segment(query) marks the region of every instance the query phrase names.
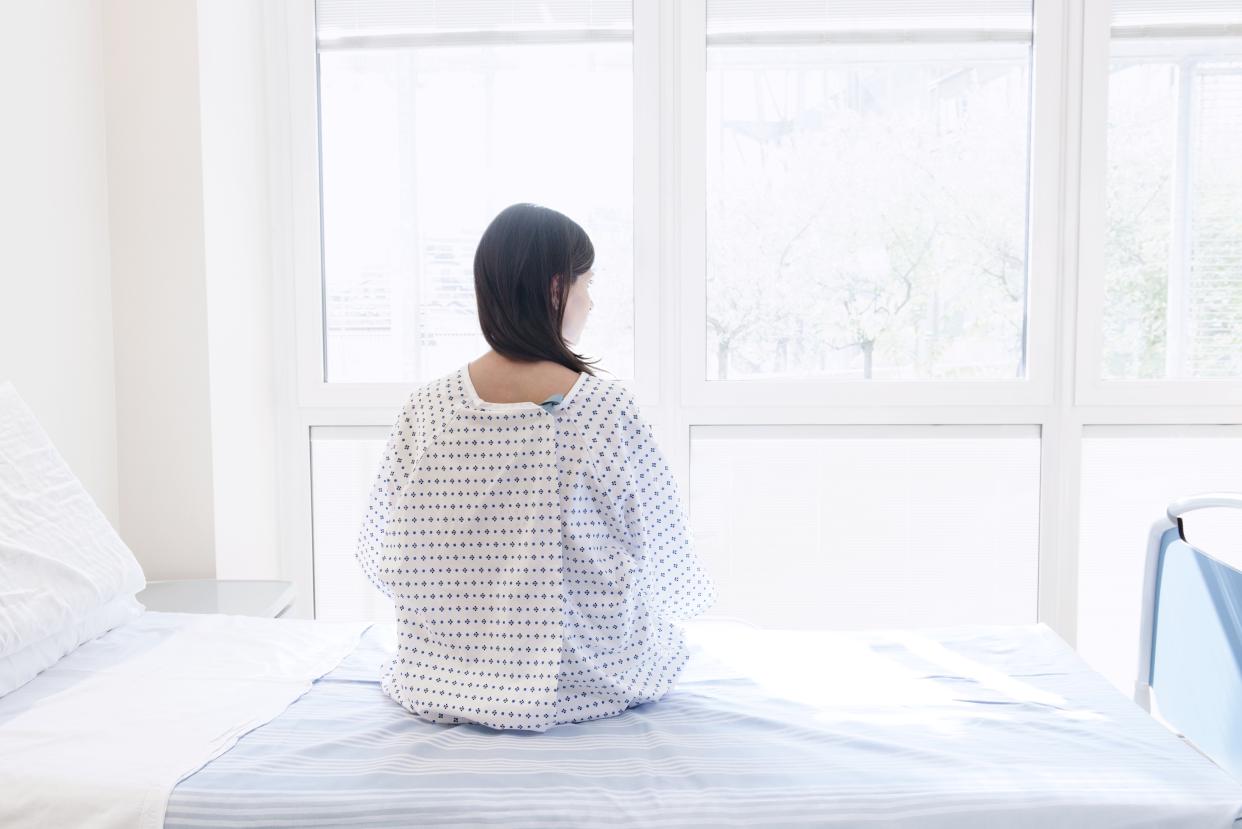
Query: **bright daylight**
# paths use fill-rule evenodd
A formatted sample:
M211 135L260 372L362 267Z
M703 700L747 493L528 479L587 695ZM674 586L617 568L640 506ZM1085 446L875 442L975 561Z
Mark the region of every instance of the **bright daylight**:
M11 35L0 70L0 826L10 829L325 829L329 827L1033 829L1237 829L1242 826L1242 3L1222 0L0 0Z

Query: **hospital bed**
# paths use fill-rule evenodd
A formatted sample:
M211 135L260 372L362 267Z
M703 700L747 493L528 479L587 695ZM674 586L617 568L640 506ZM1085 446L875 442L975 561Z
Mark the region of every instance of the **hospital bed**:
M698 619L686 624L692 658L675 690L658 703L641 705L615 717L534 732L495 732L477 725L432 725L407 714L380 691L378 676L395 643L393 627L370 626L345 658L293 703L174 786L162 819L165 827L451 826L455 827L650 826L1092 827L1232 827L1242 814L1242 574L1186 542L1183 517L1202 506L1242 507L1241 496L1202 496L1174 504L1151 532L1136 695L1163 723L1121 694L1044 625L962 627L853 633L762 629L728 619ZM79 649L106 648L112 661L127 659L126 636L190 623L190 615L151 613ZM54 693L58 664L30 683ZM74 733L47 733L45 737L73 751Z

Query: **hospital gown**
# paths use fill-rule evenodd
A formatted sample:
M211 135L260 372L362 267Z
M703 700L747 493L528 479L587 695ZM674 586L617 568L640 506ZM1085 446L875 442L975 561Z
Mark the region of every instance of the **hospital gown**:
M358 537L357 557L364 574L395 604L397 651L382 678L383 691L420 719L442 723L477 723L496 729L543 731L560 724L604 718L662 697L671 689L689 657L680 622L694 617L716 604L717 588L692 549L677 485L631 393L624 386L584 373L556 406L482 401L464 367L416 390L407 401L388 438Z

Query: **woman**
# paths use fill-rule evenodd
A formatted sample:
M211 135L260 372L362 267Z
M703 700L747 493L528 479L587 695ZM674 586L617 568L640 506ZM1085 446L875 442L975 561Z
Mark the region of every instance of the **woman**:
M574 349L589 312L594 248L583 228L555 210L521 203L503 210L486 229L475 252L474 275L480 325L491 351L411 394L390 434L359 536L357 557L368 578L395 603L398 632L397 653L383 676L383 691L421 719L445 723L473 722L497 729L546 730L555 725L608 717L667 694L689 658L679 622L714 606L717 589L692 550L676 483L632 395L622 385L601 379Z

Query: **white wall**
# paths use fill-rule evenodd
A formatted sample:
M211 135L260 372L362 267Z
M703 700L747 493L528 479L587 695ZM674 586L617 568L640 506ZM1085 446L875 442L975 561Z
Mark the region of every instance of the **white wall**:
M96 0L41 0L5 4L7 41L0 53L0 101L4 101L0 146L0 380L11 380L98 504L114 524L119 520L112 314L109 281L108 204L105 139L105 91L102 76L102 5Z
M109 200L116 367L117 441L121 533L145 568L148 579L207 577L215 575L215 532L200 116L197 7L193 0L108 0L104 24Z
M0 98L5 104L0 150L0 380L12 380L68 461L139 558L149 578L277 578L279 573L270 248L262 5L246 0L42 0L5 7L10 30L21 34L0 53Z
M269 216L263 6L250 0L200 0L198 7L199 80L201 126L214 498L215 563L218 578L276 578L279 574L275 444L275 396L273 384L273 315Z
M152 578L278 578L279 566L272 347L272 302L262 5L248 0L111 0L106 7L105 44L107 67L109 169L116 360L121 531Z

